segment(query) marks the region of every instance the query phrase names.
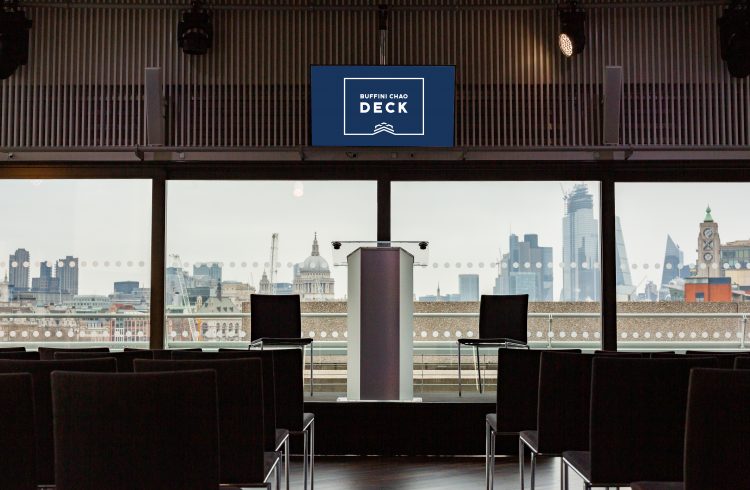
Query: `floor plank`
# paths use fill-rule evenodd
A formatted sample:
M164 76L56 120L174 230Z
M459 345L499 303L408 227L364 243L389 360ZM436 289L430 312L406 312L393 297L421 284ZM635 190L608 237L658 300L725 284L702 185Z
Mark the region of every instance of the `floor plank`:
M425 490L480 489L484 488L484 458L426 457L317 457L315 463L315 490ZM558 490L560 486L559 478L560 468L559 458L540 458L537 465L537 479L536 490ZM495 490L519 490L519 485L517 460L510 458L499 458L496 463L495 478ZM295 458L292 462L292 488L302 488L301 459ZM577 489L582 487L582 481L571 474L570 488ZM528 489L529 466L527 461L526 467L527 485Z

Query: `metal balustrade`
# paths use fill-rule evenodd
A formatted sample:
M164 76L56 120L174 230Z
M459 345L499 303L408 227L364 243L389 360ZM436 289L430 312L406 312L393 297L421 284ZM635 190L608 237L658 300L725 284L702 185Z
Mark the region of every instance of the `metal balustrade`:
M747 344L749 312L721 313L639 312L641 313L618 313L618 319L699 319L703 320L722 319L736 319L738 323L736 341L714 340L681 341L674 339L657 340L619 341L620 346L625 349L635 346L642 348L686 345L692 347L706 346L745 349ZM540 341L530 337L529 344L533 347L571 347L580 346L586 348L599 343L598 338L567 340L561 340L555 336L555 319L599 319L601 314L591 312L553 313L529 312L528 319L541 319L546 320L547 331ZM143 313L0 313L0 324L3 320L74 319L101 319L148 320L150 315ZM206 320L215 319L250 319L252 314L248 312L199 314L189 313L166 313L166 319L186 319L190 318ZM444 353L444 344L450 344L450 348L454 348L456 337L452 334L449 339L434 340L435 338L423 340L419 337L415 337L415 353ZM423 318L479 318L478 312L418 312L413 314L415 319ZM171 345L186 345L209 344L213 346L230 345L250 341L239 339L235 341L167 341ZM343 312L303 312L302 318L346 318L347 314ZM329 343L333 349L331 353L345 349L346 340L327 338L323 340L318 334L315 339L319 342ZM10 327L35 326L39 325L8 323ZM98 342L102 344L118 344L110 342Z

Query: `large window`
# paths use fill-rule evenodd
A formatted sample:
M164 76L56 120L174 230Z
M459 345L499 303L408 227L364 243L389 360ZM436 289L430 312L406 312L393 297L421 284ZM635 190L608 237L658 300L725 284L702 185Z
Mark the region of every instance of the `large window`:
M415 271L415 329L418 352L415 374L423 390L444 389L455 384L455 347L457 338L478 336L478 302L482 294L528 294L530 299L528 337L534 347L582 344L597 347L600 341L600 294L599 185L595 182L393 182L392 187L392 236L394 240L426 240L430 242L430 265ZM473 367L466 363L466 377L474 376ZM491 379L493 364L482 363Z
M146 180L1 180L0 185L0 204L4 217L0 245L0 343L21 343L28 345L51 343L143 344L149 340L151 197L151 182Z
M747 327L747 317L750 312L750 228L743 205L750 190L750 184L708 183L634 183L616 185L618 225L617 249L623 272L629 274L628 287L618 288L618 345L640 347L650 344L690 348L711 347L741 347Z
M251 325L249 303L251 294L299 294L301 298L303 334L316 340L316 386L318 390L345 391L347 268L333 266L331 242L335 240L374 240L376 235L377 191L375 182L345 181L173 181L168 183L167 202L167 262L165 296L167 321L166 332L168 344L175 345L198 343L208 346L249 344Z

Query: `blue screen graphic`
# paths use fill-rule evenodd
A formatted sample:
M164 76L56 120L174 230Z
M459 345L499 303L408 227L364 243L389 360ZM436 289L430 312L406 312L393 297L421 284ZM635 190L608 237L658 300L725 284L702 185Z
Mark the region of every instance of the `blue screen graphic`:
M454 90L455 70L453 66L313 66L311 70L312 112L312 145L317 146L399 146L422 147L451 147L454 143Z

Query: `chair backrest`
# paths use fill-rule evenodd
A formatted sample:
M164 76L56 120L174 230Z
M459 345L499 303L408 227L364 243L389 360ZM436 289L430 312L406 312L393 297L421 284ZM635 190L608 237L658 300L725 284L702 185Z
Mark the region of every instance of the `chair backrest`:
M649 359L634 359L600 356L593 360L590 428L591 478L597 482L628 484L633 481L680 481L683 476L683 456L685 420L690 369L697 367L716 367L716 360L711 358Z
M541 350L513 349L498 349L497 395L496 406L498 432L504 432L517 433L523 430L536 430L536 420L538 401L539 373Z
M649 357L653 359L662 358L683 358L686 356L683 354L678 354L680 353L665 351L667 352L650 352Z
M643 352L616 351L596 350L594 353L595 356L602 356L622 358L649 358L651 354Z
M262 363L263 379L264 423L264 444L266 451L271 451L275 450L276 432L276 396L273 351L220 349L218 352L195 352L175 351L172 359L179 360L212 359L260 359Z
M265 295L251 294L251 341L262 338L301 338L301 318L300 299L299 295Z
M303 427L304 401L303 368L303 351L299 349L274 349L273 352L276 393L276 421L278 427L293 431L301 431Z
M26 352L26 348L24 347L0 347L0 352L4 353L7 352Z
M506 349L500 348L498 352L497 394L496 407L498 432L517 433L524 430L531 430L536 429L539 388L539 369L542 350L514 349ZM565 352L580 353L580 350L559 350Z
M38 484L49 484L54 483L54 470L55 462L54 455L52 405L50 382L50 375L54 371L108 372L116 373L116 361L110 357L106 359L45 361L46 360L0 360L0 373L30 373L33 379L35 409L34 414L34 424L36 435L36 472Z
M698 351L688 350L686 352L686 356L699 357L704 357L708 356L717 358L717 367L724 369L733 369L735 360L738 357L750 356L750 353L746 352Z
M515 340L521 343L527 344L528 295L482 295L480 303L479 332L479 338L506 338Z
M696 369L691 373L688 402L685 443L685 463L684 478L685 490L703 490L748 488L747 469L748 456L750 452L748 437L750 433L750 418L747 411L750 406L750 371L733 371L717 369Z
M0 487L4 490L36 490L35 455L34 405L32 379L31 375L26 373L17 374L0 374L0 419L2 426L0 433Z
M38 352L34 351L13 351L9 352L0 352L0 359L31 360L39 360L40 356Z
M218 422L216 372L209 370L188 372L109 374L54 372L52 378L55 424L56 490L148 490L167 489L196 490L219 489Z
M734 369L750 369L750 356L740 356L735 359Z
M150 351L126 351L124 352L58 352L54 353L54 360L79 359L89 359L106 358L110 357L115 359L117 364L117 371L121 373L129 372L133 373L133 361L136 359L153 359L153 353Z
M71 348L59 348L43 347L39 347L38 351L41 360L54 360L54 354L57 352L109 352L109 348L105 347L98 347L88 348L84 347L78 348L79 347Z
M202 358L197 360L136 360L134 364L137 372L174 371L189 371L207 369L215 370L218 396L220 464L221 483L258 483L263 481L264 473L263 467L264 447L263 422L264 418L263 399L262 362L256 359L214 359Z
M129 348L127 347L123 350L126 352L134 351L145 352L147 351L152 353L152 358L158 360L172 360L172 351L185 351L200 352L203 350L200 348L174 349L145 349Z
M541 353L540 366L537 424L539 451L543 453L560 454L564 451L573 450L588 450L591 382L591 375L593 356L589 354L565 353L549 351Z

